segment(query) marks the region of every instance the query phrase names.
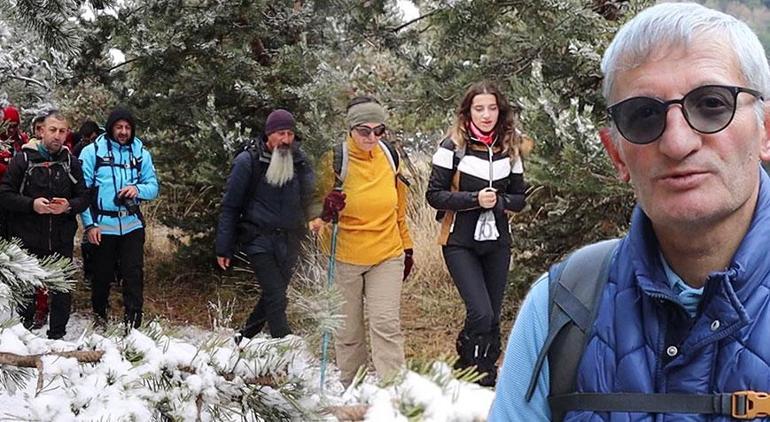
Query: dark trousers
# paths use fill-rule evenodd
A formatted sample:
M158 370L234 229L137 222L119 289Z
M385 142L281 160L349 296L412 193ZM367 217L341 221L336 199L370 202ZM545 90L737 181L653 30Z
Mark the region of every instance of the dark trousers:
M286 293L296 262L296 252L289 251L285 254L265 253L257 253L249 257L250 263L262 292L259 300L248 318L244 327L240 333L245 337L250 338L261 332L266 323L272 337L277 338L291 334L286 315L287 300Z
M124 322L136 328L140 326L142 318L143 296L143 263L145 232L143 228L124 235L102 235L101 244L92 246L91 254L92 288L92 306L94 313L103 318L107 318L107 309L111 284L115 277L115 267L119 264L123 282Z
M54 339L58 339L62 337L66 334L66 326L69 320L71 310L72 296L70 292L59 292L49 291L50 304L49 309L49 328L47 332L48 337ZM25 327L31 327L33 324L36 308L34 293L31 293L28 297L23 306L18 309L19 314ZM30 249L29 252L39 258L44 258L53 255L55 252L35 249ZM71 255L66 257L71 259Z
M494 332L499 333L500 312L506 286L511 254L510 249L507 245L496 242L478 242L482 244L476 248L470 248L459 246L444 246L442 250L446 265L466 307L466 318L463 331L470 336L486 334Z

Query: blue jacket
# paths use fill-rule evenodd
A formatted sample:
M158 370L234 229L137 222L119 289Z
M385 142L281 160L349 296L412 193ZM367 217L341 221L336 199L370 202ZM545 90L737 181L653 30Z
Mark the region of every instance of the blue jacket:
M742 390L770 391L770 347L767 334L770 330L770 262L767 255L770 232L770 179L761 171L760 192L752 222L727 269L709 274L697 314L691 318L686 311L678 294L666 280L666 276L650 221L638 207L634 212L630 234L621 242L600 302L599 312L578 369L577 388L582 392L688 393L695 394L729 393ZM625 413L601 414L574 411L567 414L566 421L605 420L619 421L642 420L674 421L707 420L732 420L726 417L709 417L689 414L651 415Z
M158 192L158 184L155 170L150 153L143 145L139 138L134 137L130 143L122 145L103 134L91 144L85 147L80 154L86 188L97 187L92 208L82 213L81 217L84 227L98 226L105 235L123 235L140 228L145 227L138 214L128 215L128 208L124 205L116 204L115 198L118 191L125 186L134 185L138 189L140 202L156 199ZM117 212L121 214L116 216L100 214L99 211ZM97 169L97 162L101 163Z
M320 213L313 205L313 194L315 187L315 176L311 166L304 154L299 148L299 138L293 143L294 177L281 187L268 184L264 177L272 155L261 138L253 160L251 152L245 150L236 156L231 172L227 181L218 223L215 249L217 256L231 258L236 250L237 242L246 254L273 252L282 248L280 255L286 254L286 234L298 234L305 230L307 221ZM251 237L243 231L253 230Z
M533 397L529 402L525 401L525 393L538 356L548 334L548 274L544 274L532 287L522 304L510 335L496 390L496 397L489 416L489 421L548 421L551 416L547 401L549 393L549 367L546 359L539 374ZM710 384L709 377L690 377L688 383L674 377L662 377L659 382L651 382L650 368L660 363L664 367L665 358L657 359L651 355L648 362L626 363L625 359L638 359L631 353L613 359L611 350L602 338L611 339L614 348L627 351L633 332L638 337L640 330L629 327L639 316L639 306L630 306L650 294L630 295L633 289L626 289L623 298L615 296L624 310L614 317L620 322L604 323L604 333L596 335L589 344L594 350L591 362L587 352L581 363L579 381L583 391L618 391L622 386L616 382L637 381L642 384L665 384L668 389L655 390L660 392L673 391L702 392L703 384ZM725 297L725 293L715 293L714 289L724 289L726 283L717 276L707 289L691 289L661 260L657 247L649 242L654 235L644 214L637 208L632 219L632 227L625 244L641 241L642 249L634 248L634 254L644 250L643 256L629 257L627 248L624 257L614 261L613 278L625 266L629 266L624 273L655 274L656 289L668 292L668 306L675 306L671 302L681 302L687 310L687 314L695 316L699 333L692 331L689 342L699 336L710 343L705 349L713 353L721 342L735 349L737 336L718 330L725 327L721 320L716 331L728 339L707 338L713 319L704 330L703 324L710 321L708 315L718 308L713 299ZM765 291L769 277L764 255L764 239L770 229L768 178L763 173L759 198L751 226L732 262L738 300L735 304L748 310L747 302L752 302L752 312L757 311L754 303L768 301L768 294L756 294L749 299L750 290L761 284L760 291ZM743 389L745 384L767 392L765 382L755 383L754 377L768 377L770 371L763 362L767 362L767 350L751 354L761 342L759 338L752 341L751 349L732 356L724 350L710 357L731 357L711 368L714 385L725 385L723 389L713 391L733 391ZM627 418L622 415L592 415L588 412L569 415L572 419L601 420L652 420L650 415L634 415L639 417ZM681 367L680 360L672 361L667 365L678 365L685 371L701 369L701 360ZM664 420L705 420L705 416L677 415ZM700 343L698 352L677 348L678 356L687 355L689 359L703 350ZM770 320L765 315L753 315L752 319L758 326ZM742 336L753 330L751 325L741 328L731 327ZM729 318L740 318L741 312L722 308ZM706 290L704 304L700 313L696 312L703 294L702 290ZM734 365L743 365L751 377L743 375ZM658 318L651 318L658 330L664 325ZM624 333L617 337L606 331L616 324L615 333ZM608 388L592 390L592 386L602 383ZM603 294L606 302L617 290ZM636 365L640 367L627 374L621 373ZM672 381L679 381L679 390L673 390ZM615 311L615 303L602 305L604 309L610 306ZM629 317L631 309L638 314ZM753 268L757 276L750 277ZM756 327L759 333L766 328ZM601 354L596 351L602 350L607 354Z

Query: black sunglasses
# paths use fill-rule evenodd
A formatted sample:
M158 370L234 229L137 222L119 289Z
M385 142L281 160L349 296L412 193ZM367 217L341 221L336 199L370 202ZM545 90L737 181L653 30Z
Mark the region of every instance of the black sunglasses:
M376 137L382 136L386 130L386 125L381 124L373 128L361 125L353 128L361 137L368 138L373 132Z
M622 101L611 106L607 109L608 113L621 135L630 142L636 144L648 144L658 139L664 132L666 128L667 114L669 107L674 104L681 105L684 118L692 129L704 134L713 134L726 128L733 120L737 106L737 98L739 93L748 93L763 101L763 95L755 90L739 87L715 85L705 85L692 90L680 99L665 101L649 97L633 97Z

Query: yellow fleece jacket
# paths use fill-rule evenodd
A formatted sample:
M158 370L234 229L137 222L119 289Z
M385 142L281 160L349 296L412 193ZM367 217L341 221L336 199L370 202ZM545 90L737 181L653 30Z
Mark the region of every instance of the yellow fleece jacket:
M403 181L397 179L385 154L378 145L368 152L359 148L349 135L347 140L349 155L348 173L344 181L343 190L346 195L346 206L340 213L335 258L342 262L358 265L375 265L402 254L405 249L411 249L413 245L406 222L407 190ZM317 196L322 204L324 197L334 188L333 154L332 150L324 155L320 164ZM321 233L324 251L328 254L330 248L331 224L328 224Z

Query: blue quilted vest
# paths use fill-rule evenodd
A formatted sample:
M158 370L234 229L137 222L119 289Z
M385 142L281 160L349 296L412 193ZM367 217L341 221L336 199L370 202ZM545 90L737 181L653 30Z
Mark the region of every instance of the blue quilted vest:
M749 229L726 271L712 273L708 278L696 317L691 319L667 281L658 252L657 241L648 218L639 207L634 210L630 233L620 244L600 304L599 311L578 368L577 389L582 392L694 393L699 394L729 393L742 390L770 391L770 257L767 252L770 241L770 178L762 171L758 203ZM564 421L673 421L732 420L727 417L686 414L655 415L635 413L571 411Z

